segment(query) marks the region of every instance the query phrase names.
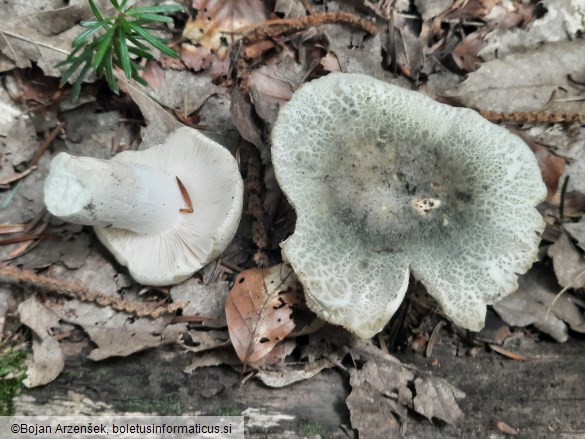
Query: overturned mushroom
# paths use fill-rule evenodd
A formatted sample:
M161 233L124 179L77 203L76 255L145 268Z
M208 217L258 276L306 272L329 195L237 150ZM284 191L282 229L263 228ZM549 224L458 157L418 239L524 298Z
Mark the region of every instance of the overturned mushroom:
M283 252L305 287L308 305L325 320L344 326L362 337L370 337L381 330L403 301L411 272L439 303L447 316L460 326L477 331L483 327L487 306L517 289L517 274L526 272L535 259L544 221L534 207L547 196L537 163L529 148L517 137L488 122L471 110L454 108L438 103L422 95L358 74L332 74L302 86L280 113L272 134L273 160L278 181L297 213L295 233L282 244Z
M60 153L52 161L49 175L45 184L45 203L51 213L63 219L80 224L93 225L98 237L122 265L127 266L133 278L146 285L162 285L180 283L221 253L233 238L241 216L243 193L243 185L236 161L227 149L190 128L180 128L167 137L165 144L140 151L124 151L108 161Z

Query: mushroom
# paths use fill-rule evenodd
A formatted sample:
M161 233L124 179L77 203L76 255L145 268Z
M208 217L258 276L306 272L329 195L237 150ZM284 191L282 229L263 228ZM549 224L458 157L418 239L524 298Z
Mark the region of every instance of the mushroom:
M309 307L325 320L345 327L361 337L368 338L382 330L402 302L412 273L438 302L447 316L458 325L477 332L484 326L486 304L491 304L517 289L517 275L526 272L536 258L544 222L535 207L547 194L534 156L524 143L505 129L490 123L472 110L448 107L416 92L408 91L364 75L333 73L302 86L280 112L272 133L272 157L278 182L297 213L295 232L281 245L284 258L288 260L304 286Z
M45 203L49 211L58 217L78 224L93 225L99 239L113 254L120 264L128 267L130 273L135 280L146 285L167 285L181 282L215 258L226 248L235 234L241 216L243 197L243 183L235 160L228 150L193 129L182 127L170 134L164 144L139 151L125 151L108 160L72 156L66 153L59 153L51 163L50 172L45 184Z

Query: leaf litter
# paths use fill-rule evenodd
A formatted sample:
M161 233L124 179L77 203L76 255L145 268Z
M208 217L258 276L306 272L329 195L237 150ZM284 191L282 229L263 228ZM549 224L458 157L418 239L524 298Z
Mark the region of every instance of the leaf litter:
M456 400L465 398L465 394L441 378L419 372L390 355L376 352L377 348L360 339L349 349L354 359L365 363L359 368L353 368L349 371L352 390L346 401L350 411L352 424L364 437L375 437L378 431L389 431L388 436L398 435L407 426L407 409L411 409L430 420L437 419L452 425L458 423L464 416ZM381 430L380 421L384 424Z
M532 326L559 341L567 341L570 331L584 332L582 279L585 201L585 164L583 146L583 94L582 41L576 37L584 28L578 0L546 1L541 3L466 1L414 2L415 9L399 1L392 10L386 2L362 1L362 8L335 1L319 4L279 1L272 12L265 3L193 0L194 15L186 23L181 50L182 65L162 58L148 70L153 91L127 82L124 87L148 124L140 129L141 117L121 99L121 111L106 111L89 88L82 98L88 101L70 111L58 94L37 97L46 104L57 101L65 122L65 134L59 134L29 175L22 175L39 145L38 135L57 127L57 111L44 121L0 88L0 104L4 110L0 125L0 178L17 178L0 187L0 201L9 207L0 211L0 224L20 232L42 214L41 188L50 157L62 149L85 155L111 157L113 138L122 149L138 144L139 129L144 146L159 143L182 122L200 124L206 133L236 153L244 174L252 174L246 191L254 197L234 244L214 266L168 292L149 290L145 293L114 265L87 230L51 219L23 254L2 264L17 264L25 269L44 270L53 278L76 283L122 302L139 303L151 310L168 303L184 302L181 309L155 317L137 316L92 303L47 294L45 302L21 301L21 320L34 331L29 386L52 381L60 372L69 339L55 336L54 328L63 325L81 330L93 345L88 357L96 361L170 343L178 344L193 360L186 373L214 365L228 364L242 373L250 371L267 386L282 387L313 376L325 369L337 369L348 376L352 389L347 401L353 427L367 437L382 419L388 432L404 431L409 410L453 425L463 417L457 401L464 395L443 380L419 372L371 344L367 346L331 335L331 327L303 314L298 284L289 292L270 289L270 279L283 283L285 271L277 255L282 224L294 225L294 215L285 207L271 168L268 135L279 109L303 82L331 71L362 72L403 86L437 94L431 83L443 83L440 95L477 110L498 123L511 123L535 151L550 195L541 209L549 226L541 264L520 279L518 292L493 307L511 327ZM79 4L45 13L15 9L13 18L0 23L0 71L36 63L46 75L59 75L52 65L63 57L77 31L76 23L90 11ZM0 246L3 258L16 250L17 244ZM45 316L36 323L26 317L33 311ZM256 147L260 155L249 154L249 141ZM326 24L333 16L346 20ZM25 25L32 30L22 39ZM241 271L255 265L263 268ZM557 297L562 287L569 289Z
M585 68L585 60L582 55L585 45L582 39L544 44L535 49L509 55L483 63L477 71L469 74L468 79L448 95L457 98L465 106L484 111L507 112L536 112L585 114L585 100L583 100L583 91L572 79L579 81Z
M59 327L59 316L41 303L34 297L30 297L19 304L18 309L21 322L29 327L34 332L33 341L33 354L32 361L29 365L24 383L28 387L34 387L46 384L52 381L60 374L64 367L65 363L65 358L57 340L53 336L53 329Z
M299 307L303 303L302 294L302 288L295 274L289 266L282 264L266 269L255 269L245 270L237 276L234 285L227 298L226 305L226 317L231 340L234 348L243 364L248 364L257 362L263 358L294 329L293 310L295 306Z
M585 317L579 309L571 299L569 294L565 294L559 297L553 306L553 301L561 289L556 280L540 263L537 266L519 278L519 289L513 294L494 304L494 309L507 324L516 327L524 327L532 325L559 342L564 342L568 340L568 325L577 332L584 332Z

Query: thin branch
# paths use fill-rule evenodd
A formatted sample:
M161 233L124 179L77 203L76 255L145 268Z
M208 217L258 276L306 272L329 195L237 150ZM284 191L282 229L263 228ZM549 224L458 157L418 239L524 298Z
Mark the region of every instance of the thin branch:
M29 168L36 166L38 162L47 148L48 148L61 132L64 125L61 121L49 134L35 153L32 158L28 165Z
M234 33L246 35L246 37L252 41L269 37L275 37L283 33L298 31L313 26L317 26L329 23L343 23L358 26L370 34L373 35L377 33L377 28L372 22L352 13L344 12L332 12L330 13L317 13L310 15L292 19L275 19L253 24L236 29Z
M37 166L30 166L22 172L18 173L16 173L1 180L0 181L0 185L8 185L23 178L28 175L32 172L37 169Z
M530 123L561 123L572 124L576 123L581 124L585 124L585 115L578 113L562 113L540 112L506 112L480 111L480 114L487 119L494 122L507 122Z
M13 267L0 268L0 283L5 283L29 288L38 291L62 296L87 302L93 302L100 306L104 307L108 306L115 310L120 311L140 317L148 317L157 318L164 314L174 314L178 309L186 307L187 303L183 302L178 302L158 307L154 309L146 303L135 302L127 301L118 297L90 290L76 283L58 280L45 275L38 275L31 271L20 270Z

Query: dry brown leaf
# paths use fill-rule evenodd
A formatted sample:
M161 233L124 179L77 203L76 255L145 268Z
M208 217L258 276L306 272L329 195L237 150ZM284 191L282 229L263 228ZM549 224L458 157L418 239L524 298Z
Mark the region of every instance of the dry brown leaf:
M208 48L195 46L191 44L187 43L183 43L181 47L180 54L181 60L185 66L197 72L205 69L211 65L212 59L212 52Z
M400 422L405 419L407 407L413 409L430 420L436 418L453 425L464 416L455 400L465 398L465 394L444 380L427 374L421 375L411 366L402 363L397 359L372 345L371 341L355 340L350 349L354 360L358 358L366 362L362 368L350 370L350 381L352 392L346 401L349 409L352 426L360 431L360 437L378 437L374 428L380 420L384 420L386 429L390 432L397 431Z
M483 63L479 69L469 75L467 80L447 95L458 98L465 106L485 111L506 112L519 112L544 111L552 113L585 113L585 100L576 98L582 97L582 90L568 78L582 78L585 70L585 58L583 54L585 47L585 41L580 40L566 42L546 43L533 50L518 54L514 53L504 57Z
M322 58L320 63L324 70L324 71L329 72L340 72L341 68L337 56L331 52L329 52Z
M196 17L191 19L187 22L183 31L183 36L193 44L184 43L181 52L181 58L186 65L196 71L204 69L210 66L227 60L231 45L242 36L234 33L236 29L255 23L264 21L268 18L265 4L260 0L193 0L193 7L197 12ZM227 64L215 70L214 77L219 76L227 70Z
M145 70L143 76L151 86L153 95L157 102L167 108L173 109L182 113L188 115L198 110L210 96L223 92L223 90L212 82L212 78L204 74L199 74L195 75L191 72L186 70L163 70L158 62L154 61L150 61L147 65Z
M453 425L462 419L464 415L455 400L465 398L464 393L451 385L446 381L440 378L433 376L428 376L424 378L420 377L414 381L416 391L416 395L413 400L415 411L429 419L436 418Z
M57 63L64 60L71 51L71 41L84 29L77 23L94 17L87 2L76 2L72 5L63 1L62 6L51 10L44 9L52 7L45 2L42 9L34 2L16 1L4 3L2 7L3 19L0 25L0 53L6 57L15 66L21 68L31 67L35 65L41 68L47 76L61 76L61 71L54 67ZM107 11L111 6L110 2L103 0L95 0L96 4L101 11Z
M193 7L198 12L196 18L188 21L184 30L183 35L195 43L210 49L218 49L225 45L221 38L231 39L235 30L248 25L259 22L264 21L268 18L265 4L260 0L193 0Z
M162 317L154 319L149 317L137 318L127 313L117 311L111 307L104 307L92 302L84 302L77 300L69 300L62 302L46 302L59 319L82 327L89 336L96 347L88 356L93 360L100 360L113 356L126 356L139 351L164 344L175 342L178 338L181 332L177 331L180 325L167 326L173 318L173 314L168 314ZM94 248L81 267L75 270L68 270L59 265L52 265L48 271L51 275L64 281L74 282L91 291L100 291L105 297L119 298L117 285L115 279L117 273L113 265L98 252ZM127 303L147 306L151 304L156 307L155 301L151 303L131 300ZM130 291L124 297L129 300Z
M513 129L508 129L523 139L534 153L537 159L542 176L547 188L547 201L551 202L558 201L556 196L558 190L559 180L565 171L566 159L553 153L545 146L533 137L519 130Z
M248 79L248 85L253 103L257 114L267 123L269 127L273 125L276 119L280 106L284 104L290 100L294 91L298 88L307 73L307 69L301 64L296 61L295 54L288 51L283 51L283 53L279 54L277 59L272 59L270 64L264 65L252 72Z
M388 38L382 38L379 34L364 39L363 32L335 24L320 25L320 30L325 32L330 41L329 51L335 55L342 72L350 73L359 73L368 75L378 79L398 85L404 85L408 88L407 80L396 77L383 67L384 60L382 56L383 49L389 50L382 45L387 43ZM399 54L401 58L400 62L411 66L418 57L419 53L414 54L410 49L420 49L415 45L419 42L413 36L412 32L405 33L404 45L397 43L400 49Z
M250 60L254 60L259 58L266 52L274 47L274 42L267 40L261 40L248 45L247 45L242 48L242 54L245 59Z
M563 225L564 229L578 242L578 246L583 250L585 250L585 216L583 216L579 222L573 223L567 223Z
M565 170L566 159L550 152L549 149L535 142L528 142L536 157L545 183L547 187L547 201L552 202L555 198L557 192L560 178L563 174Z
M291 98L294 91L297 88L304 73L301 65L296 62L292 58L288 57L277 63L263 66L253 71L250 75L248 84L251 90L257 92L251 96L261 97L271 102L282 104L288 102ZM295 71L299 73L294 74Z
M243 363L253 363L259 361L265 356L294 329L295 324L292 318L292 307L302 302L302 288L291 268L284 263L267 269L252 269L246 270L239 274L232 289L229 294L226 303L226 316L231 341L238 356Z
M143 146L150 146L164 143L167 136L172 132L183 125L173 116L163 108L148 95L147 90L143 87L133 83L124 80L120 80L121 85L125 87L133 100L137 104L148 123L143 133Z
M249 101L249 95L238 87L234 87L231 94L231 103L230 112L233 122L243 139L253 144L261 151L263 148L262 131L255 121L252 105Z
M59 262L67 267L72 269L81 267L90 254L90 244L91 238L88 234L80 233L81 226L70 224L65 224L57 228L53 226L50 230L51 235L62 239L52 240L45 239L34 243L34 251L24 252L16 261L26 269L35 269L45 268ZM0 251L0 257L11 257L12 255L3 253L3 247Z
M156 319L148 318L136 318L110 308L76 300L70 300L62 304L51 304L52 310L58 315L61 320L78 325L87 333L96 347L87 357L93 360L98 361L114 356L127 356L143 350L165 344L177 342L185 328L180 325L168 325L174 316L168 315Z
M481 31L477 31L465 37L453 50L451 56L459 68L465 72L470 72L476 70L479 66L478 54L482 46L485 33Z
M563 287L568 287L576 289L585 287L585 259L581 253L574 247L566 233L562 233L558 240L548 249L548 254L553 260L553 267L559 283Z
M297 382L309 379L325 369L333 367L334 363L327 359L323 359L315 362L304 364L299 370L291 367L284 367L279 370L262 370L257 372L256 377L269 387L278 388L284 387Z
M184 328L173 325L168 325L169 320L166 316L156 319L154 324L151 318L141 318L131 322L122 318L122 313L118 313L102 327L94 328L83 327L97 346L87 357L95 362L115 356L128 356L137 352L167 344L172 344L180 341Z
M116 295L118 291L118 287L115 281L117 272L113 264L96 248L90 248L83 254L84 259L78 267L74 270L70 270L58 264L51 265L47 273L50 277L64 281L70 281L82 286L88 290L97 291L110 295ZM76 239L75 243L81 248L84 242Z
M504 321L513 327L524 327L532 324L541 331L546 333L559 342L564 342L568 340L568 330L565 321L575 330L581 332L585 329L585 318L566 293L560 296L556 301L553 307L548 310L560 289L552 273L538 264L527 273L518 278L519 287L517 291L494 304L493 308Z
M462 1L455 2L454 7L446 14L446 18L453 19L455 18L460 19L485 18L501 0L468 0L461 2Z
M64 365L64 355L57 340L51 334L52 328L59 327L59 317L52 311L39 302L36 297L32 296L19 305L18 309L21 322L31 328L34 333L33 344L33 357L31 362L28 367L27 376L23 382L25 386L30 388L46 384L54 380L62 372Z
M399 401L408 401L407 405L411 405L412 392L408 387L408 381L413 378L410 371L403 372L399 366L385 363L379 364L374 361L369 361L360 370L350 369L350 382L352 390L346 401L350 414L351 426L358 431L360 437L378 437L382 430L386 437L399 437L400 427L400 420L406 419L407 410Z

